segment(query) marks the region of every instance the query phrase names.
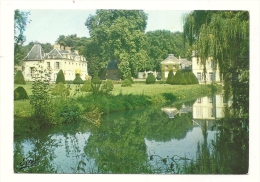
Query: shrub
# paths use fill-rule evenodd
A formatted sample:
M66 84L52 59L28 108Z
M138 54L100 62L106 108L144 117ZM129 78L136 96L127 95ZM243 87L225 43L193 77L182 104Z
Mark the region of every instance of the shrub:
M83 85L80 90L83 92L93 92L93 90L91 86L91 81L89 80L87 80Z
M191 83L194 84L199 84L199 82L196 76L195 76L193 72L190 72L189 76L190 76Z
M107 94L114 89L114 85L112 81L113 80L108 79L110 80L108 80L105 82L103 84L101 90L102 88L102 93Z
M94 76L91 81L91 85L93 93L93 94L97 94L99 91L99 89L101 85L101 80L99 78L97 73L94 73Z
M121 87L130 87L132 84L130 80L128 79L126 79L122 82Z
M148 77L146 79L146 84L151 84L155 83L156 80L153 74L152 73L148 73Z
M73 84L84 84L84 82L81 78L79 74L76 74L76 76L74 80L73 79Z
M192 84L190 77L189 72L185 72L184 75L184 77L188 85Z
M57 113L56 111L56 116L59 121L59 123L72 123L77 121L80 120L81 112L81 110L77 103L73 101L69 100L69 101L62 102L58 108Z
M129 71L127 76L126 79L130 80L133 85L134 81L131 76L131 72Z
M65 83L59 82L54 88L52 91L52 95L54 95L58 96L58 95L63 97L64 96L69 96L70 94L69 88L68 90L65 85L63 84Z
M174 75L173 70L170 70L170 71L166 80L167 85L168 84L172 84L173 79Z
M156 78L157 80L161 80L162 78L161 74L158 74Z
M64 85L66 83L65 80L64 74L62 69L58 72L56 80L56 84L60 83L61 81Z
M179 85L186 85L187 83L180 70L178 70L173 78L172 83L170 84Z
M21 86L17 87L14 91L14 100L17 100L28 99L28 96L26 90L22 87Z
M21 71L22 70L18 70L18 71L15 76L14 79L14 83L17 84L26 84L25 79L24 81L24 77Z
M52 124L54 117L54 106L50 93L51 89L50 80L50 76L51 72L48 70L43 70L43 67L38 64L37 66L36 64L35 75L34 80L32 86L32 95L30 98L30 103L33 109L33 115L34 119L38 122L40 126L43 126Z

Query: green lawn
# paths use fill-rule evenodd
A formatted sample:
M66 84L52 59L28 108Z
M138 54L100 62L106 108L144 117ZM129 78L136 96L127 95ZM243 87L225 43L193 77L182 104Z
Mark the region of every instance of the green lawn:
M130 87L121 87L121 84L114 84L114 88L112 92L110 92L114 95L117 95L121 93L124 95L125 94L142 94L151 96L163 93L171 93L175 95L179 95L185 92L194 92L206 87L203 85L179 85L159 84L151 84L139 83L135 83ZM28 95L32 95L32 82L28 82L24 85L16 84L14 84L14 89L18 87L18 86L22 86L26 90ZM71 83L72 93L75 89L76 85L72 84Z

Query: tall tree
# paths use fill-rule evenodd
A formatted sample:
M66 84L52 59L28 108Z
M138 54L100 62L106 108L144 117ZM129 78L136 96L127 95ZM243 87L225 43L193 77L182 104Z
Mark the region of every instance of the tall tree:
M186 21L184 25L184 37L196 51L196 55L201 58L201 64L205 67L207 58L212 56L219 66L220 72L223 77L224 85L226 93L232 95L233 101L233 108L237 108L234 111L238 114L248 114L249 109L249 13L246 11L194 11L186 16Z
M183 42L183 36L181 32L177 32L173 33L167 30L157 30L155 31L151 31L146 33L147 45L148 46L146 46L149 59L149 61L145 69L155 69L156 71L160 71L161 67L160 66L160 62L167 58L168 54L173 54L177 57L185 57L186 49Z
M24 53L22 49L22 46L23 44L26 40L26 38L23 33L24 33L25 29L27 24L30 23L29 17L30 13L28 12L21 11L19 10L15 10L14 15L14 65L19 65L19 61L23 59L24 57Z
M146 26L147 15L143 11L139 10L97 10L95 15L90 15L86 21L85 25L88 27L93 43L99 48L96 53L96 57L98 58L100 67L105 68L110 60L119 60L118 67L125 78L129 71L136 75L138 70L142 69L144 63L147 59L147 55L145 49L145 38L144 33Z

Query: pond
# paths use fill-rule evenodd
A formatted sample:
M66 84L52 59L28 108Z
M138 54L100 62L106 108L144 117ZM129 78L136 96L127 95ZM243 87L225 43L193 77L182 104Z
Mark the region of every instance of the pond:
M168 174L181 173L183 166L196 158L198 145L206 142L209 144L216 139L217 130L213 128L215 121L223 116L223 109L225 104L221 95L215 95L211 97L205 97L183 103L177 104L172 103L164 107L149 107L136 110L112 113L103 116L101 124L99 127L90 126L87 122L57 126L30 136L14 137L14 172L44 173L102 173L107 174L111 173L116 174L122 173L127 174L152 173Z

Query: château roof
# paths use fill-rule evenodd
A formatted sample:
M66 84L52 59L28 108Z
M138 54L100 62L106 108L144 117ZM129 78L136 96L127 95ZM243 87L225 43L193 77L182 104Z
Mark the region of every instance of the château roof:
M40 44L36 43L31 49L27 55L24 59L25 60L34 60L39 61L44 59L44 52Z
M78 51L72 51L71 52L70 47L66 47L70 49L67 50L61 49L55 45L53 49L49 53L45 54L40 44L39 43L35 43L34 45L27 55L24 59L24 61L38 61L46 59L63 59L78 60L85 61L87 60L83 57L79 55L78 56Z
M173 55L175 54L169 54L167 58L163 61L162 60L161 64L168 64L166 65L173 64L179 64L179 60Z

